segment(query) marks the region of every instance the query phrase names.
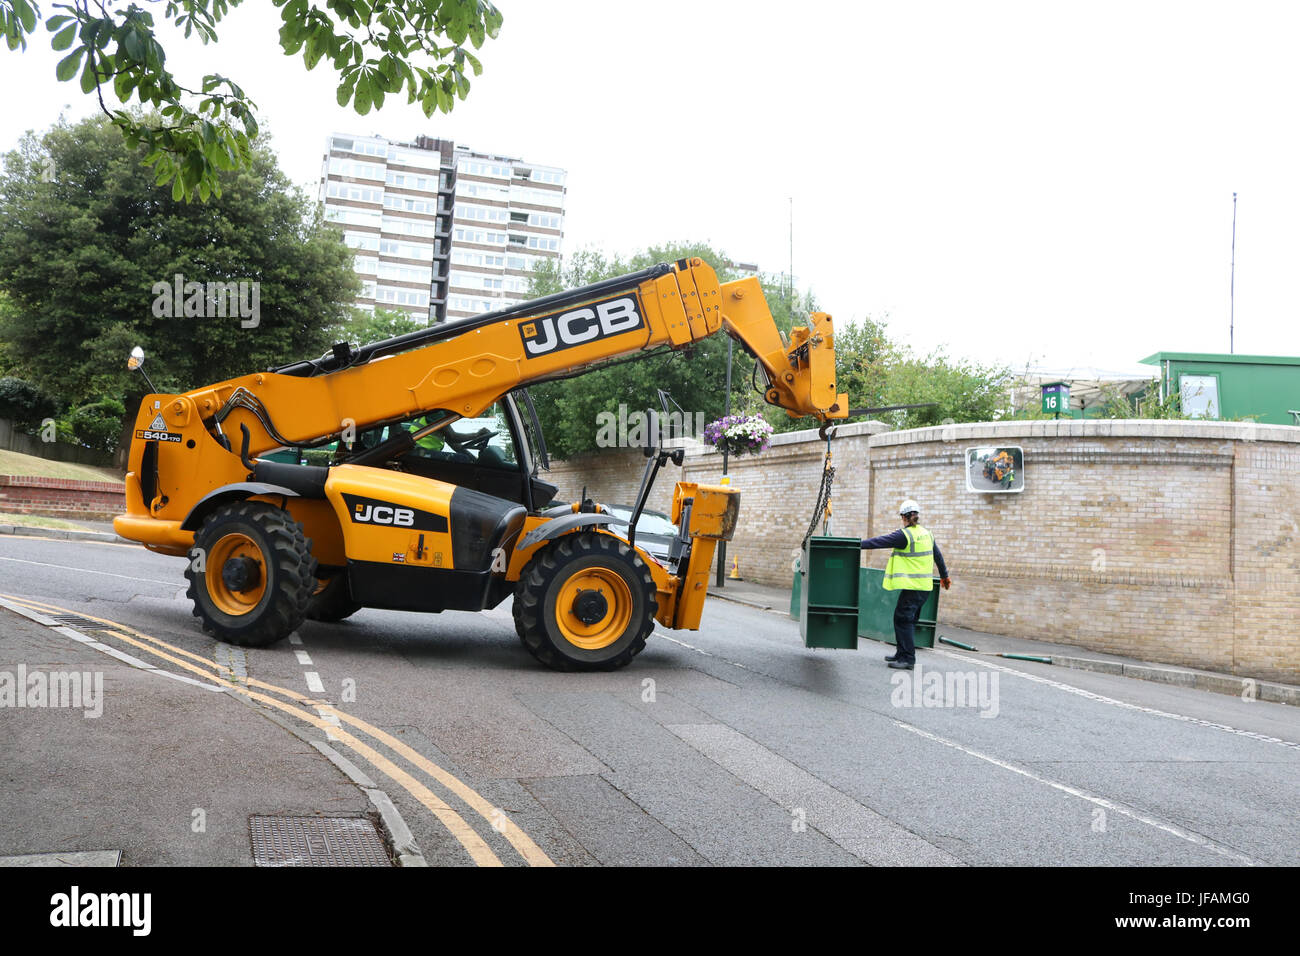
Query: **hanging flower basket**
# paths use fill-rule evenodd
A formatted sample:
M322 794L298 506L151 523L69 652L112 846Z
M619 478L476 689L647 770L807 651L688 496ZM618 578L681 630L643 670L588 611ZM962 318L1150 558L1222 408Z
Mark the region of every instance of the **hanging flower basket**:
M771 425L759 415L734 415L723 417L708 424L704 430L704 441L730 456L739 457L758 454L770 447L773 430Z

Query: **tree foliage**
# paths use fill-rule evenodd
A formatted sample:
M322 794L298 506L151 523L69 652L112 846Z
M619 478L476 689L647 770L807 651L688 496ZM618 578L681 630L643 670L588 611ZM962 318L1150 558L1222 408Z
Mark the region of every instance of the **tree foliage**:
M220 195L224 173L252 164L258 125L256 104L232 78L216 73L203 76L198 90L180 85L167 64L167 52L157 38L155 15L140 5L109 0L73 0L51 5L59 13L43 18L54 50L64 54L56 68L57 81L78 81L83 94L92 94L131 147L143 146L143 161L154 168L157 185L172 184L173 199ZM326 0L322 7L304 0L272 0L281 13L280 43L287 56L301 55L308 71L325 59L338 75L337 102L363 115L382 106L387 95L405 93L409 104L418 102L426 116L451 111L457 99L464 99L482 64L469 50L498 35L503 16L489 0ZM218 40L217 25L241 0L164 0L161 15L188 38L194 33L204 45ZM9 50L24 49L44 16L35 0L0 0L0 32ZM133 103L155 111L146 117L126 109L108 107L107 94L127 108Z
M67 427L76 442L97 451L113 452L117 445L126 409L121 401L110 398L73 408L65 419Z
M338 231L320 221L318 208L289 183L266 144L256 143L248 168L222 173L222 202L187 205L157 191L139 160L144 147L128 148L110 121L98 116L73 125L58 124L39 138L30 134L6 158L0 181L0 342L11 370L57 398L65 409L114 398L132 414L146 387L138 374L126 371L125 359L132 346L142 345L148 356L146 370L161 391L179 391L323 352L346 321L359 283ZM239 306L256 305L255 314L221 312L208 283L247 291ZM177 277L204 290L204 296L176 298ZM201 306L201 314L185 314L190 304Z
M1007 387L1010 380L1009 370L1002 366L989 366L949 358L942 348L921 359L907 355L896 359L887 372L884 405L920 404L934 402L936 406L881 414L880 418L890 421L898 428L914 428L950 422L986 422L998 418L1005 408Z
M0 419L8 419L20 431L31 433L37 429L45 419L53 417L59 410L58 402L51 396L47 394L31 383L14 377L0 377Z
M402 310L392 310L378 307L371 312L358 308L353 308L353 314L346 326L343 337L355 344L364 345L416 331L427 326L424 322L414 318L408 313Z
M868 414L897 428L911 428L953 422L993 421L1004 411L1011 370L1001 365L986 365L950 358L942 347L923 357L914 356L909 348L890 337L886 321L867 318L836 328L837 386L848 393L851 409L936 403L931 407Z

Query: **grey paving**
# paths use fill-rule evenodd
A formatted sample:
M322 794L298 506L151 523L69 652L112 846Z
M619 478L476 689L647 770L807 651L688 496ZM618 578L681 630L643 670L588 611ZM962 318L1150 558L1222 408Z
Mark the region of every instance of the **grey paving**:
M366 813L369 799L317 751L234 699L121 663L0 608L0 671L15 674L20 665L29 673L80 672L103 675L102 714L86 718L84 708L4 708L0 746L0 852L9 856L119 848L122 865L252 865L247 818L253 814Z

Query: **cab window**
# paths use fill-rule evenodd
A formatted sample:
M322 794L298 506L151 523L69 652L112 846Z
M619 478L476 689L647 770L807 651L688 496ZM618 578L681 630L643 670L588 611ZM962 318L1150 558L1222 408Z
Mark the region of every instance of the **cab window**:
M475 418L462 418L448 410L437 410L416 416L396 424L366 430L358 435L357 447L364 450L394 438L401 429L416 435L434 425L434 430L415 439L415 447L403 457L434 461L444 461L517 471L519 466L512 434L503 408L499 402Z
M519 468L513 437L504 409L500 403L496 403L477 417L459 419L427 437L441 440L440 457L452 456L453 460L472 461L480 466L515 471ZM421 451L422 441L417 441L416 453Z

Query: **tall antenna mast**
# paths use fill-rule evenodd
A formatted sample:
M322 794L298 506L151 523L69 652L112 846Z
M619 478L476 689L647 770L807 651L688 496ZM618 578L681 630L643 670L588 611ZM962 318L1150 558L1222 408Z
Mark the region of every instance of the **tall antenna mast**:
M788 284L788 301L790 305L791 314L793 314L793 199L789 196L789 261Z
M1235 232L1237 201L1237 193L1233 192L1232 248L1230 274L1230 355L1234 350L1235 302Z

